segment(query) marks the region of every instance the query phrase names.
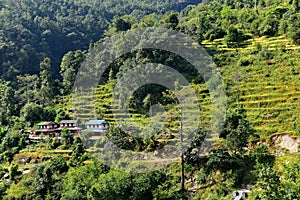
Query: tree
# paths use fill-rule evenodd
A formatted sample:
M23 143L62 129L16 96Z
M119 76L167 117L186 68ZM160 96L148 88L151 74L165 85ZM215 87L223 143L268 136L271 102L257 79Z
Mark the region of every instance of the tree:
M284 171L282 179L283 190L284 190L282 198L285 199L300 199L300 167L298 163L290 163L288 164L284 164L283 166L285 170ZM298 161L299 163L299 158Z
M26 74L22 76L21 75L17 76L18 90L17 89L18 100L21 104L22 105L35 101L37 97L36 97L38 85L38 76L36 75L30 75Z
M266 17L266 18L260 25L258 28L258 31L259 29L261 35L270 36L275 36L278 32L279 24L279 20L272 14L271 14Z
M227 113L225 122L225 126L220 136L224 138L226 138L226 146L232 153L237 154L242 154L245 152L244 148L248 146L248 140L251 135L255 135L255 131L252 127L249 121L246 120L246 111L243 109L240 109L236 110L229 110Z
M257 167L258 175L258 180L256 184L256 185L259 189L259 191L254 193L254 199L270 199L279 200L283 199L282 196L282 192L280 191L280 187L281 183L280 178L278 174L275 170L268 166L263 166L263 165Z
M26 122L29 123L29 126L33 126L36 123L42 120L42 116L43 110L42 106L39 105L35 103L27 103L21 110L21 117L25 123Z
M136 147L137 144L138 146L140 142L142 143L140 138L136 138L126 132L120 127L109 126L109 129L105 132L108 139L118 147L122 149L130 150L134 150Z
M8 125L10 118L13 114L17 114L15 109L16 105L15 91L14 90L11 86L11 83L8 81L2 81L0 78L0 125Z
M221 147L214 149L211 153L207 162L207 166L209 170L213 170L215 171L220 170L224 172L233 169L237 169L240 165L240 160L237 158L233 156L232 156L228 153L228 149L224 147Z
M234 46L238 43L242 41L244 37L242 32L238 30L238 29L231 25L231 27L230 25L227 31L227 35L224 38L225 42L227 45L228 46Z
M33 184L34 191L36 198L45 199L46 195L51 191L54 184L54 181L52 177L53 173L50 167L48 167L44 164L40 166L39 166L36 172L36 174Z
M15 180L16 175L17 177L18 171L18 165L16 163L13 163L10 165L9 172L10 181L11 179L12 181Z
M60 199L62 194L62 187L63 181L62 179L64 175L68 170L68 167L64 158L60 157L55 157L57 158L52 158L49 163L44 163L38 167L36 171L36 175L32 184L32 185L34 189L35 198L38 199L52 199L50 200Z
M70 147L73 143L73 135L71 135L71 133L69 129L65 128L63 128L61 132L61 136L64 147L66 148Z
M62 200L72 199L79 200L90 199L91 199L89 192L91 188L94 184L98 182L98 179L101 174L105 174L109 171L108 167L101 163L97 160L94 159L92 163L93 164L87 165L79 166L76 168L70 168L70 170L69 170L64 178Z
M70 119L70 118L66 112L67 111L63 108L59 108L57 111L55 119L55 122L60 122L58 121L65 120Z
M67 172L69 168L66 161L63 157L59 156L58 157L52 158L51 159L49 165L50 168L54 171L59 174L62 174Z
M51 104L51 101L54 97L53 87L54 83L52 79L51 70L51 62L50 58L45 58L40 64L40 82L41 86L39 92L39 102L43 103L41 104L43 105L47 105Z
M295 12L299 11L299 0L293 0L293 7L294 11L297 11Z
M174 29L176 28L179 22L178 15L178 13L173 11L172 11L168 13L167 13L163 19L162 21L162 25L167 28Z
M116 30L117 32L122 31L126 31L131 28L131 24L120 17L116 16L112 21L112 28Z
M83 156L85 152L85 148L80 138L81 137L75 137L75 138L72 149L72 156L70 161L70 165L73 167L76 167L82 165L84 160Z
M78 51L71 51L64 55L60 67L60 75L61 75L63 79L62 86L62 94L65 95L69 94L71 91L78 71L85 57L84 54L84 52L80 50L76 50Z
M55 108L51 106L48 106L44 108L42 114L42 120L47 121L54 121L56 116L56 113Z
M249 155L252 160L258 165L261 165L272 166L275 159L273 155L270 154L269 148L265 145L260 145L254 148L254 149L250 151Z
M133 195L132 186L132 180L131 176L123 172L112 171L108 173L100 175L97 182L93 185L89 192L91 199L105 200L110 199L128 200Z
M137 25L140 27L153 27L157 22L157 20L155 14L151 14L142 19L140 23Z
M300 13L296 13L292 15L291 15L287 21L288 26L286 30L287 34L288 37L292 39L295 44L300 44Z

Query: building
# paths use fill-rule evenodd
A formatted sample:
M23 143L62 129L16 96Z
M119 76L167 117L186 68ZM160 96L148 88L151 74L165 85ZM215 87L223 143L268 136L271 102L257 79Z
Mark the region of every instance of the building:
M91 131L95 133L101 133L105 131L108 127L109 123L104 120L91 120L87 122L86 125L87 130Z
M55 137L53 136L58 136L59 134L59 130L58 132L59 125L57 123L49 121L45 121L47 122L41 122L38 124L37 125L38 129L33 131L31 135L38 136L43 135L47 136L46 135L52 136Z
M66 129L70 131L71 135L76 136L78 136L82 128L78 127L78 120L61 120L59 124L49 121L43 122L39 122L41 123L37 124L38 129L37 130L29 131L29 138L34 139L43 139L42 137L48 136L53 137L59 137L63 129Z
M68 129L71 133L71 134L75 136L79 135L79 134L81 130L82 129L78 127L78 120L63 120L59 122L60 126L58 130L61 132L64 129Z

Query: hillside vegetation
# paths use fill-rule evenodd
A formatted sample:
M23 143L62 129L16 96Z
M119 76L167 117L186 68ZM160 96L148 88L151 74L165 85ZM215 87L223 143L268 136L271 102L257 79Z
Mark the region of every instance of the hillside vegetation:
M205 0L195 6L196 1L92 1L93 5L87 1L0 1L0 76L0 199L127 199L137 200L142 199L232 199L232 192L241 189L249 189L248 199L300 199L300 157L298 152L292 152L277 145L271 139L274 134L285 134L295 137L300 137L300 83L300 5L298 0ZM224 127L220 134L211 128L212 118L212 104L207 84L191 64L177 55L157 49L143 49L131 52L116 59L104 73L94 91L84 91L80 97L72 95L74 81L82 63L93 49L115 33L126 34L128 30L143 27L162 27L184 33L204 47L213 59L225 85L227 106ZM190 82L197 99L193 99L201 109L197 127L182 127L186 129L193 128L194 134L188 147L182 156L163 168L144 173L129 173L118 169L129 166L129 172L142 168L149 169L156 162L146 153L159 154L159 150L175 140L180 148L181 122L186 116L182 116L175 93L157 84L146 84L136 90L129 98L129 119L121 127L115 124L116 120L125 117L113 100L113 92L119 78L139 64L157 63L173 67ZM86 121L94 118L107 120L111 126L97 139L91 139L93 135L87 131L75 138L65 128L59 137L48 136L43 140L29 140L28 130L35 130L40 121L58 121L77 118ZM162 129L154 134L146 131L137 133L147 137L139 137L131 132L131 124L145 127L154 121ZM111 143L137 158L132 162L116 149L99 157L95 157ZM211 136L212 148L203 153L203 145L205 136ZM160 69L159 65L144 71L138 79ZM188 93L185 87L177 87L174 81L177 94L184 96ZM156 112L154 105L159 105L166 113ZM117 159L109 166L104 164L113 158ZM160 159L163 164L171 160ZM118 49L120 45L113 46Z
M67 1L62 0L54 1L34 1L28 0L24 1L6 0L0 0L0 7L0 75L1 79L10 80L16 80L16 75L31 74L35 74L39 72L39 62L46 57L51 57L53 67L52 71L56 78L59 71L59 64L63 55L69 51L78 49L87 50L91 44L102 38L104 31L108 28L110 21L126 14L125 18L133 22L148 14L155 13L159 16L171 10L179 11L189 3L194 4L199 3L199 0L184 0L179 2L174 0L166 1L150 1L124 0L120 1L104 0L82 1L75 0Z

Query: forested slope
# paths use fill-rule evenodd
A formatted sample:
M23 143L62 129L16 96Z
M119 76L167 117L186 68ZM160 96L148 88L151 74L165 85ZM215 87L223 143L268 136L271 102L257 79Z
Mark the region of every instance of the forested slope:
M148 14L155 13L159 15L165 13L170 10L181 10L189 3L199 3L199 0L181 1L135 1L137 0L119 1L100 0L92 1L80 1L76 0L66 1L62 0L54 1L48 0L42 1L25 0L27 1L1 0L0 7L0 78L8 80L14 80L17 74L34 73L39 73L38 63L45 57L50 57L52 61L54 74L59 73L59 64L61 59L64 54L71 50L83 49L88 49L89 45L103 37L104 30L108 28L110 21L115 17L125 15L129 15L133 21Z

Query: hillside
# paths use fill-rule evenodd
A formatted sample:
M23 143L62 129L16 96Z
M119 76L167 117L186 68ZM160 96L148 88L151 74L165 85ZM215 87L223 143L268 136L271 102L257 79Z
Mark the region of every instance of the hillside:
M289 134L295 136L299 136L299 119L298 115L299 109L299 55L299 46L292 44L292 41L283 36L277 37L264 37L247 40L248 44L244 47L232 49L222 47L222 40L203 44L209 48L214 45L214 49L221 52L221 56L229 57L230 61L221 61L220 66L224 80L227 85L229 100L232 106L239 104L243 105L247 112L248 119L259 132L261 137L265 139L274 134Z
M31 74L35 74L39 72L39 63L46 57L50 57L53 65L52 73L58 78L59 66L62 57L69 51L73 51L78 49L87 50L90 44L95 42L102 38L104 32L109 26L114 17L126 15L125 19L129 22L133 22L142 17L154 13L159 16L171 10L181 11L187 4L195 4L200 2L199 0L167 1L139 1L135 0L125 1L98 0L92 1L79 1L75 0L67 1L60 0L56 1L29 1L0 0L0 25L1 29L0 34L0 78L7 80L16 80L16 75Z
M135 0L119 1L101 0L97 1L65 0L45 1L0 1L0 199L62 199L133 200L232 199L236 193L247 195L249 200L264 199L280 200L300 199L300 161L298 141L300 141L300 4L298 0L212 0L192 1L139 1ZM162 49L146 48L131 51L118 57L108 66L99 80L94 81L103 63L92 62L99 57L110 55L107 50L118 50L135 43L126 37L133 31L146 27L170 29L184 34L194 40L190 45L158 31L159 35L154 31L152 37L145 37L147 43L157 42L166 47L170 38L177 45L179 53L183 46L188 46L183 53L201 44L215 63L217 75L223 79L226 95L226 110L212 110L214 103L210 96L217 95L208 90L210 86L218 88L214 79L205 79L184 57ZM102 54L92 54L94 50L117 34L122 35ZM213 113L226 113L222 129L218 133L213 126ZM188 82L180 86L177 74L181 75ZM73 90L76 77L81 85ZM173 68L165 71L165 65ZM137 88L136 84L147 83ZM193 118L199 112L200 118ZM157 83L165 83L169 88ZM89 87L92 82L96 88ZM98 124L105 123L105 127Z

